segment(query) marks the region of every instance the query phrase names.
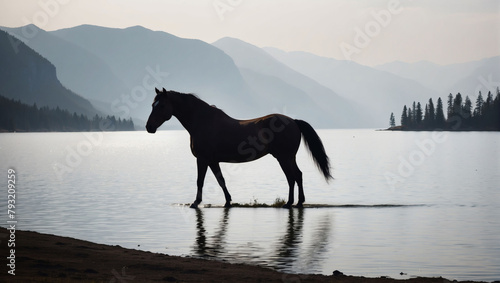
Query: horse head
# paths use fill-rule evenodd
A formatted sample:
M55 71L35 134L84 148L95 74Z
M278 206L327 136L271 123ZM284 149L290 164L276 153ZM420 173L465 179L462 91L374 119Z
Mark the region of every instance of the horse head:
M172 105L167 92L164 87L162 91L155 88L156 94L157 94L152 105L152 111L148 119L146 126L148 133L155 133L158 127L160 127L164 122L169 120L172 117L173 111Z

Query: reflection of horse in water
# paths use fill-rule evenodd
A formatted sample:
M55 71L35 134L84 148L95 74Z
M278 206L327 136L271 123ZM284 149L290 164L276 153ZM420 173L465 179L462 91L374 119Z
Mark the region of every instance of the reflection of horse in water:
M226 239L225 241L226 236L228 221L229 213L229 209L224 209L222 218L220 222L220 225L218 230L213 237L207 241L206 228L205 230L203 210L197 209L196 212L196 219L197 235L196 239L195 252L198 256L205 257L216 257L225 253Z
M230 221L230 209L223 209L220 218L219 224L213 232L213 236L207 236L211 234L206 228L205 223L204 210L196 209L196 222L197 234L193 250L195 255L202 257L214 257L219 259L223 259L248 262L254 262L259 264L263 264L284 272L301 273L319 272L322 270L316 270L319 263L324 261L325 254L329 254L327 249L329 242L332 222L329 212L318 221L314 221L315 225L314 233L307 238L311 240L307 242L304 241L304 222L306 209L294 210L289 210L286 228L282 236L273 239L275 248L269 249L263 253L266 249L256 243L250 242L244 238L244 244L238 245L235 239L227 239L228 228ZM289 277L294 277L295 275L288 274ZM257 233L259 236L263 233Z
M237 120L232 118L219 109L211 106L194 95L156 89L157 94L152 105L153 109L147 121L146 128L149 133L154 133L166 121L175 116L191 135L191 149L193 154L197 159L198 176L197 183L197 196L191 207L195 209L202 200L202 191L206 170L210 167L224 193L227 207L231 207L231 196L228 191L219 164L221 162L232 162L236 163L256 160L268 154L273 155L278 161L287 178L289 189L288 201L283 207L290 208L294 201L294 184L298 184L299 198L297 206L301 207L305 200L302 181L302 173L296 164L296 156L302 136L315 162L327 181L331 178L329 160L321 140L314 129L306 122L278 114L273 114L249 120Z
M332 224L330 214L325 214L319 221L315 221L314 232L311 236L311 241L307 244L303 239L304 216L306 209L298 210L296 216L294 210L289 211L286 234L280 239L277 251L277 255L275 268L284 272L305 273L311 273L319 263L324 261L324 254L328 254L327 248L329 241L331 226ZM321 270L315 270L319 272Z

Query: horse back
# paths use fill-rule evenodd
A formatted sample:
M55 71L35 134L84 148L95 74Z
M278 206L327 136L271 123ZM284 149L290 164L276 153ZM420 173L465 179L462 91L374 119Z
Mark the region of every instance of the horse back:
M214 162L248 162L262 157L269 153L273 154L275 157L284 152L288 154L295 154L300 144L300 130L293 119L284 115L278 114L273 114L253 119L243 120L238 120L234 119L214 122L212 126L207 128L205 134L196 139L191 139L192 151L195 156L202 156Z

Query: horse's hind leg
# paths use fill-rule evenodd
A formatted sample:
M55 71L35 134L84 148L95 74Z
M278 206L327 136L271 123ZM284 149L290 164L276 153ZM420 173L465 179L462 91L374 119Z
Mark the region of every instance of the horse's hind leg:
M286 176L289 187L289 195L287 203L282 207L284 208L291 208L293 204L294 200L294 192L295 176L294 171L293 164L291 159L278 159L280 165L282 169Z
M297 207L303 207L303 203L305 202L305 197L303 187L302 173L298 167L295 158L293 161L293 168L295 180L297 182L299 194L299 199L297 205Z
M289 195L288 202L282 207L287 208L292 207L294 200L294 186L296 181L298 187L299 195L299 199L296 207L302 207L305 200L305 197L303 189L302 173L298 167L295 158L290 158L288 159L284 159L278 160L282 169L286 175L287 181L289 185Z
M231 196L228 191L219 165L218 163L213 163L215 164L211 164L210 167L216 178L224 193L226 202L224 207L229 208L227 207L231 207Z

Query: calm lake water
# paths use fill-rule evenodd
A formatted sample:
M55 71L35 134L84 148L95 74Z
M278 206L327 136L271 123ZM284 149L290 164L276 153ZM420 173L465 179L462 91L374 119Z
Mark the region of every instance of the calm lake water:
M270 208L204 208L194 210L180 204L191 203L195 198L196 162L189 149L189 137L186 131L162 131L152 135L144 132L68 133L24 133L0 134L1 184L6 189L8 168L15 169L17 178L16 213L19 229L73 237L100 243L175 255L202 257L257 264L289 272L331 274L335 269L353 275L405 278L416 276L442 276L450 279L491 281L500 279L500 133L480 132L385 132L370 130L319 130L331 160L335 179L326 184L302 145L298 155L298 164L303 172L306 203L332 205L328 207L286 210ZM222 164L222 169L234 202L246 203L254 201L271 203L278 197L287 198L287 183L275 159L270 156L247 164ZM224 195L210 172L206 179L203 204L224 205ZM0 196L0 226L7 226L7 189Z

